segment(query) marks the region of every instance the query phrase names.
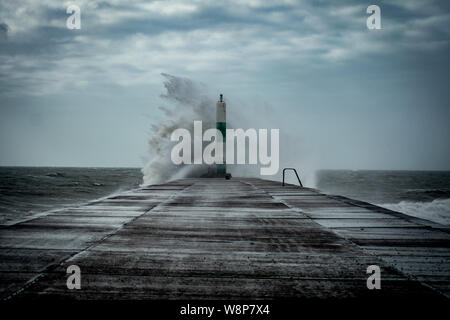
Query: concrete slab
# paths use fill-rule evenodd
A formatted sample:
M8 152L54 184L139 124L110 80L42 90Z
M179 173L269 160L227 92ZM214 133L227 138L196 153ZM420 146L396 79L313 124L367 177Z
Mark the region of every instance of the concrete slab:
M373 299L435 298L449 296L450 247L449 235L444 228L434 228L396 213L344 199L327 196L313 189L287 185L283 188L279 182L250 178L229 179L183 179L164 184L149 186L107 198L88 205L61 211L0 229L0 276L2 297L15 300L28 299L265 299L293 298L346 299L354 298ZM79 265L82 273L82 290L69 290L66 286L66 267L72 264ZM382 271L382 290L368 290L366 285L368 265L379 265Z

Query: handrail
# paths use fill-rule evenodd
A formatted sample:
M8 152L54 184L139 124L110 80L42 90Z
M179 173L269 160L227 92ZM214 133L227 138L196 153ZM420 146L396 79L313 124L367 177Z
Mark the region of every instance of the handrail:
M283 171L283 179L282 186L286 185L285 184L285 171L288 170L293 170L295 174L297 177L300 187L304 187L303 186L300 179L298 174L295 168L284 168Z

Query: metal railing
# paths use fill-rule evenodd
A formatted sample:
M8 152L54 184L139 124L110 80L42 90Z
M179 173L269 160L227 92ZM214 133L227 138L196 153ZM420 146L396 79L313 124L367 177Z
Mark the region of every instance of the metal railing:
M283 177L282 186L286 185L285 184L285 171L288 170L293 170L298 180L300 188L301 187L303 187L302 183L297 172L295 168L284 168L283 171Z

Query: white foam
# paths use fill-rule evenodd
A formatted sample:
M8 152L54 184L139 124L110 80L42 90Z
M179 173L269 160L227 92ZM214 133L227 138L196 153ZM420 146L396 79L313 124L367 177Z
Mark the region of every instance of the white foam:
M149 140L149 160L142 170L143 176L143 181L142 186L153 184L166 182L174 178L182 178L199 168L195 166L183 165L174 165L170 160L170 155L174 142L170 139L172 131L178 128L184 128L193 133L193 121L197 120L201 120L207 128L215 128L215 108L211 107L215 105L215 99L208 92L206 86L187 79L166 74L162 74L166 80L164 83L167 93L161 96L166 104L159 108L167 115L166 119L160 120L154 123L151 128L151 136Z
M424 202L402 201L396 204L380 204L380 206L388 209L406 214L412 216L424 219L446 225L450 225L450 199L436 199L430 202Z

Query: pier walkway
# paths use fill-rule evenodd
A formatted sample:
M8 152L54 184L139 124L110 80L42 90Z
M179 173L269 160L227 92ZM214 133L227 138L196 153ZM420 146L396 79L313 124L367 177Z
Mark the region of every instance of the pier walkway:
M77 207L64 209L0 228L0 295L2 299L12 300L50 298L67 299L281 299L289 298L310 299L392 298L447 299L450 295L450 233L446 227L351 199L323 194L316 190L288 185L283 188L279 182L250 178L206 179L184 179L137 189ZM81 290L68 290L66 268L75 264L81 268ZM374 264L381 268L381 290L368 290L366 268Z

